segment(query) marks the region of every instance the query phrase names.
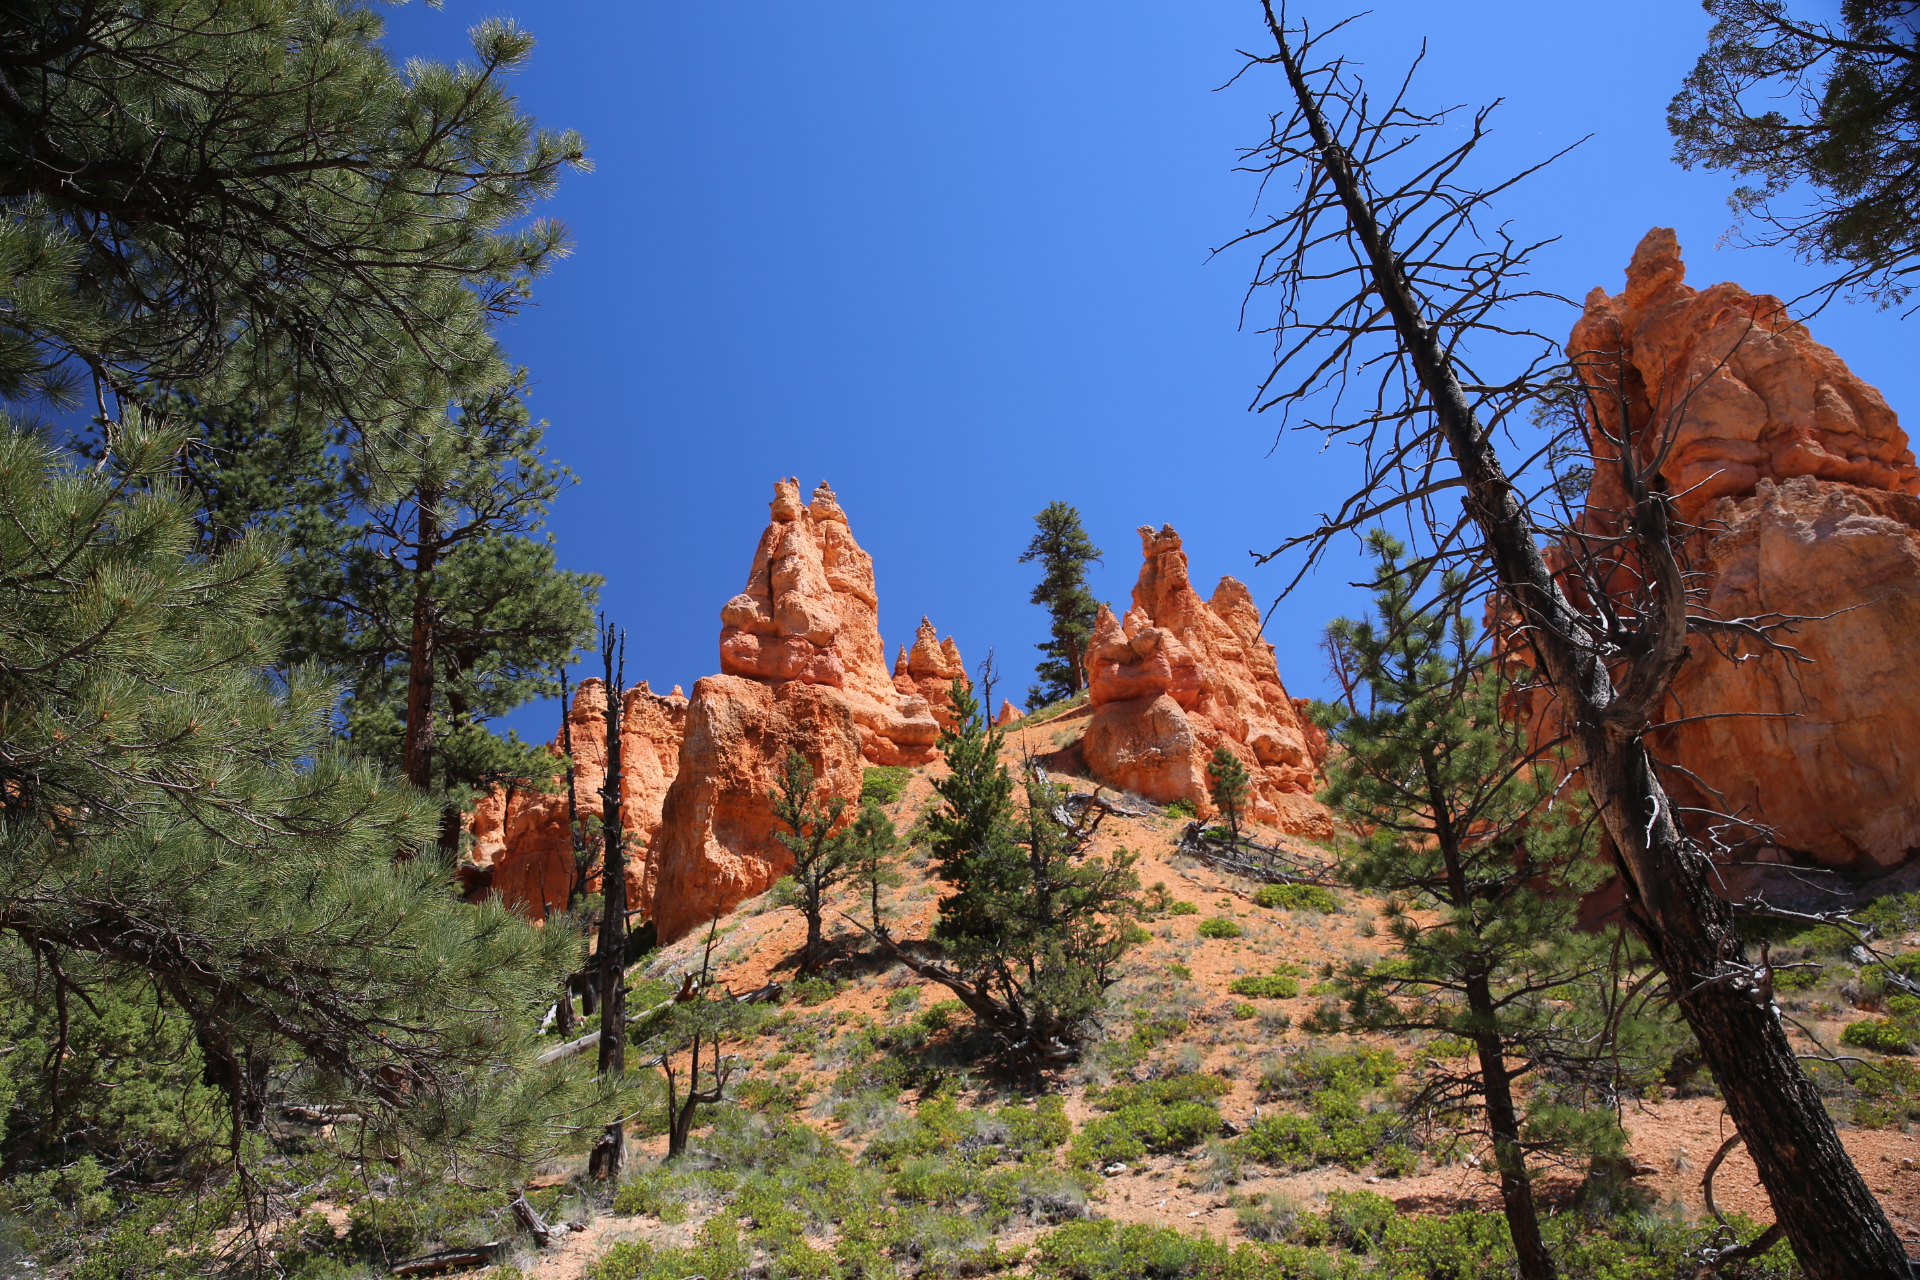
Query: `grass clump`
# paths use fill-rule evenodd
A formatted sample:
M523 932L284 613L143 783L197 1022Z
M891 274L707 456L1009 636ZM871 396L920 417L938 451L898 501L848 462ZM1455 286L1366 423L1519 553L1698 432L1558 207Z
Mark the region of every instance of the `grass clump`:
M1200 937L1210 939L1231 939L1243 936L1244 930L1236 921L1225 917L1210 917L1199 924L1197 932Z
M912 776L912 769L906 766L870 766L863 770L862 788L859 799L863 803L870 800L888 807L898 802Z
M1297 978L1288 975L1274 974L1270 975L1251 975L1234 979L1229 988L1232 994L1259 999L1284 999L1297 997L1301 992Z
M1226 1080L1210 1074L1190 1073L1142 1083L1088 1091L1087 1102L1105 1113L1089 1122L1074 1141L1070 1160L1075 1167L1102 1167L1116 1161L1137 1160L1150 1153L1186 1150L1219 1133L1223 1121L1215 1101L1231 1087Z
M1331 914L1338 910L1338 900L1332 891L1322 886L1299 884L1269 884L1257 890L1253 896L1254 903L1263 908L1313 911L1324 914Z

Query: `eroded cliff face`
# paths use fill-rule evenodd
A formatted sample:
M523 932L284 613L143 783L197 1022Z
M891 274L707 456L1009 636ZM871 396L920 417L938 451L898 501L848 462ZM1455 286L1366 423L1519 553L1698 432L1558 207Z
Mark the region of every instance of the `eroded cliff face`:
M778 841L768 793L790 749L807 756L828 795L858 796L864 763L920 765L933 759L941 725L915 677L913 655L901 678L887 671L878 624L872 560L855 542L837 497L824 481L803 504L795 479L777 482L768 525L756 550L746 589L722 608L721 674L695 682L675 778L667 792L649 871L650 901L662 941L671 941L773 885L791 866L791 854ZM937 643L925 622L914 652L931 651L919 664L927 677L961 669L957 648ZM939 709L945 711L945 684L941 683Z
M1208 601L1192 588L1181 538L1170 526L1141 528L1144 563L1124 620L1102 606L1089 647L1089 694L1094 710L1080 748L1095 778L1163 804L1186 799L1204 816L1212 815L1205 770L1215 748L1224 745L1240 759L1253 781L1252 819L1292 834L1330 836L1332 816L1315 799L1325 742L1304 720L1300 704L1286 694L1271 647L1261 635L1261 616L1245 585L1224 576Z
M893 684L905 697L924 699L941 730L952 729L955 722L950 703L952 681L959 679L963 688L972 688L957 646L951 635L942 642L930 620L923 616L911 651L903 646L894 666Z
M924 697L897 688L887 665L879 631L872 559L855 541L832 489L822 481L809 504L801 501L797 479L777 481L770 522L756 550L746 589L722 608L721 673L769 683L792 681L842 690L858 723L863 752L874 764L922 764L932 759L940 727Z
M1808 662L1695 638L1663 718L1676 724L1650 736L1659 757L1682 768L1668 779L1679 803L1738 816L1754 825L1746 834L1840 869L1867 874L1899 864L1920 848L1920 679L1911 655L1920 597L1920 471L1891 407L1771 298L1726 282L1701 291L1687 286L1674 232L1655 228L1636 249L1623 293L1592 292L1568 348L1593 379L1621 385L1623 405L1602 399L1602 422L1617 428L1622 408L1649 439L1670 423L1674 447L1663 467L1682 516L1695 525L1686 553L1706 582L1705 609L1721 619L1778 615L1803 618L1784 639ZM1619 503L1618 475L1599 464L1584 519L1602 529Z
M470 821L475 878L530 919L542 919L549 910L565 909L573 871L565 774L560 772L548 780L549 791L496 786L478 801ZM639 837L639 847L629 853L627 870L629 905L644 907L648 899L652 859L649 848L660 821L665 796L676 773L689 702L677 685L669 695L656 695L643 683L624 692L621 711L623 829ZM603 807L601 792L606 776L605 683L597 678L581 682L568 713L575 766L575 793L579 815L597 829ZM557 733L547 749L557 757L565 754L566 731ZM587 892L599 890L597 872L589 876Z

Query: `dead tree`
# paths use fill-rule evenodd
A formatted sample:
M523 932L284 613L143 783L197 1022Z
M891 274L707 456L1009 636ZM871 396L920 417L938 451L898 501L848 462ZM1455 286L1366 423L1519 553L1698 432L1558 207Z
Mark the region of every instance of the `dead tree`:
M603 911L597 947L600 1027L598 1068L600 1075L611 1083L624 1074L626 1039L624 995L627 907L622 800L621 707L620 691L624 684L624 635L602 619L600 639L606 687L606 771L602 789L602 878ZM624 1150L624 1124L617 1120L608 1126L591 1159L595 1175L617 1178Z
M1526 311L1552 297L1525 284L1529 246L1492 221L1491 200L1529 172L1477 187L1470 172L1490 111L1421 113L1408 103L1409 78L1379 100L1321 42L1341 25L1317 34L1262 0L1273 50L1248 61L1283 73L1290 106L1273 117L1269 139L1248 153L1248 170L1295 186L1285 210L1235 240L1261 248L1255 286L1277 290L1276 363L1255 407L1299 407L1361 393L1366 403L1348 422L1307 425L1362 446L1363 480L1341 509L1280 549L1304 548L1304 574L1336 536L1394 518L1408 524L1425 563L1455 569L1453 590L1492 593L1514 620L1512 637L1550 695L1626 893L1626 917L1661 966L1752 1154L1779 1221L1810 1280L1908 1277L1900 1242L1845 1151L1771 1001L1770 973L1746 957L1730 903L1716 892L1713 850L1677 816L1646 738L1697 633L1791 654L1778 635L1791 619L1716 619L1704 613L1685 559L1686 534L1661 470L1683 405L1666 405L1663 420L1606 428L1607 371L1552 377L1558 345L1527 326ZM1545 456L1550 444L1522 438L1515 419L1558 390L1582 398L1595 440L1585 450L1618 499L1602 525L1547 517L1551 488L1529 493L1496 448L1501 438ZM1487 377L1473 363L1496 353L1517 361L1506 376ZM1435 154L1420 149L1443 126L1451 139ZM1562 547L1564 560L1551 565L1542 542Z
M684 1154L700 1106L716 1105L725 1100L727 1086L735 1070L736 1060L721 1050L732 1023L736 1001L709 999L706 993L711 979L711 954L717 934L717 913L710 925L698 978L690 975L683 989L683 998L665 1013L670 1025L662 1032L668 1042L653 1063L661 1069L667 1091L668 1160ZM684 1078L677 1059L685 1053Z

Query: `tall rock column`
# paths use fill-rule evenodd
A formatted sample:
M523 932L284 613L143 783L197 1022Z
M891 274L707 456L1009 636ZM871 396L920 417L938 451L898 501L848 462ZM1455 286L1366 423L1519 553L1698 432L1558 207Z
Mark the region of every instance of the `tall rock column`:
M1746 821L1748 835L1830 867L1868 875L1891 868L1920 850L1920 676L1912 657L1920 606L1920 472L1895 414L1882 396L1790 317L1781 301L1725 282L1700 291L1689 286L1673 231L1656 227L1635 250L1621 294L1593 290L1568 345L1590 382L1619 386L1623 395L1597 397L1604 425L1617 435L1622 410L1649 445L1665 431L1673 446L1662 468L1682 517L1694 525L1685 551L1703 586L1702 612L1723 619L1781 616L1806 619L1781 638L1811 662L1696 637L1663 716L1673 724L1648 738L1660 759L1679 767L1665 779L1680 804ZM1607 533L1621 502L1617 476L1601 461L1581 520L1590 532ZM1595 432L1595 454L1604 460L1611 446Z
M1193 590L1182 540L1169 525L1157 531L1142 526L1143 567L1133 592L1133 606L1122 620L1102 607L1090 646L1090 699L1095 709L1081 746L1094 777L1162 803L1185 799L1202 815L1211 815L1205 769L1216 747L1226 746L1247 769L1252 781L1251 819L1289 833L1324 837L1332 833L1331 815L1315 799L1325 742L1304 720L1300 703L1286 695L1271 646L1262 637L1260 613L1245 585L1224 576L1209 601Z
M791 854L778 841L768 793L790 749L804 754L829 793L850 798L859 795L864 764L921 764L933 758L940 727L923 697L897 688L885 665L871 559L853 539L845 513L825 482L803 504L796 479L777 482L769 522L756 551L745 590L723 606L719 674L695 682L676 776L665 798L651 885L654 916L662 941L671 941L768 888L791 867Z

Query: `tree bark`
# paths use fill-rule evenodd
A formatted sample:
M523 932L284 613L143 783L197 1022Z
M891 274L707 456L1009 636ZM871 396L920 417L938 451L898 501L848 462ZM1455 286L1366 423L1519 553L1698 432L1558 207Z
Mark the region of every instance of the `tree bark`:
M599 939L599 1006L601 1010L601 1038L598 1069L605 1078L626 1075L626 845L620 811L620 683L626 679L626 654L621 653L617 671L614 667L614 633L608 628L600 639L607 668L607 781L601 785L601 935ZM626 1146L624 1127L617 1122L607 1126L601 1156L601 1176L617 1177Z
M436 624L432 579L440 548L437 505L438 493L423 487L417 495L416 537L413 573L414 587L408 657L406 715L403 737L402 772L415 787L430 789L434 731L435 650Z
M1504 1211L1514 1246L1520 1280L1553 1280L1556 1271L1541 1236L1535 1202L1520 1143L1519 1124L1501 1038L1493 1028L1496 1015L1487 978L1481 974L1466 980L1467 1003L1482 1029L1474 1037L1480 1070L1489 1134L1494 1152Z
M1619 689L1587 622L1569 603L1546 563L1521 502L1422 310L1355 174L1351 158L1332 133L1269 1L1263 0L1281 63L1354 234L1367 255L1371 276L1467 489L1464 505L1484 538L1499 586L1518 610L1582 755L1581 769L1627 889L1629 917L1671 982L1737 1126L1744 1134L1775 1211L1809 1280L1911 1280L1905 1249L1838 1139L1831 1117L1801 1069L1772 1002L1770 989L1745 962L1729 905L1711 891L1709 859L1680 832L1641 735L1687 647L1684 601L1665 588L1666 612ZM1656 497L1635 541L1656 581L1673 581L1671 549L1658 546L1665 505Z

